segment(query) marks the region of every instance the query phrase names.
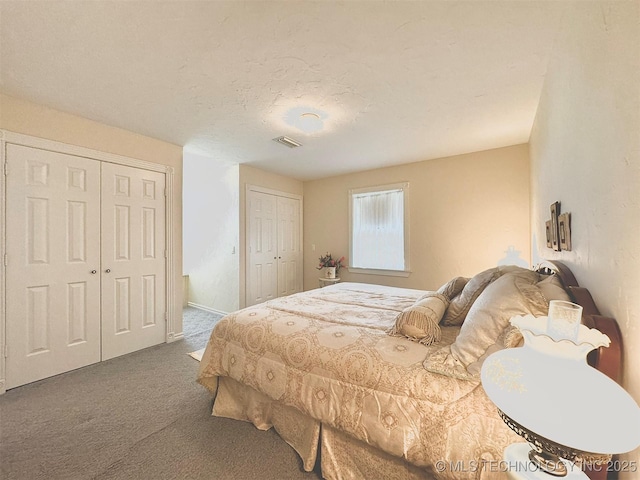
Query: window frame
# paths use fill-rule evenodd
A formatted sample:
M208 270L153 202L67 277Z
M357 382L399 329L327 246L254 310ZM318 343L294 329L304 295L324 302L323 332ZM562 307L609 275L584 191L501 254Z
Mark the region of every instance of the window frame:
M409 186L409 182L399 182L397 183L349 189L349 258L353 260L353 201L354 195L366 193L381 192L393 190L401 190L403 193L403 217L404 240L404 270L380 269L348 266L347 270L351 273L403 277L407 277L411 274L410 265L410 243Z

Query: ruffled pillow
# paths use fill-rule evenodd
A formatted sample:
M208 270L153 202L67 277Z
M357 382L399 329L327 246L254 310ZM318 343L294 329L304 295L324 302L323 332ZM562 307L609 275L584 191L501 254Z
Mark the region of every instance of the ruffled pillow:
M496 267L484 271L476 275L467 282L466 282L460 294L451 299L451 303L440 323L445 326L457 326L462 325L470 308L476 299L492 281L496 279L500 274L500 270Z
M540 276L535 272L528 270L521 271L505 274L490 284L478 298L470 310L458 336L451 349L454 356L467 366L479 359L509 325L509 321L513 316L531 314L535 316L547 315L548 303L537 285Z
M403 310L396 318L394 326L387 333L394 336L404 336L409 339L427 345L439 341L441 337L441 331L439 325L440 320L444 314L449 304L449 299L445 296L436 292L428 292L419 299L411 306Z
M455 342L434 352L427 357L423 365L427 370L460 379L477 381L484 361L490 354L501 349L518 347L523 344L522 334L517 328L510 325L509 320L516 315L546 316L548 311L548 302L552 300L561 300L570 301L570 297L564 289L561 280L556 276L542 276L535 272L520 268L502 267L496 272L499 277L486 287L469 310L465 321ZM487 270L478 275L487 276Z
M482 293L487 286L500 277L508 273L533 273L531 270L513 265L507 265L491 268L479 273L473 277L467 282L459 295L451 299L451 304L440 324L446 326L460 326L465 320L467 315L475 301Z
M547 276L543 276L543 279L536 285L541 289L542 293L548 301L555 300L571 301L571 300L568 294L564 289L562 282L556 275L551 275Z
M469 379L478 379L483 359L494 351L504 348L504 338L511 316L531 314L537 316L547 315L548 302L537 285L540 276L535 272L524 269L511 270L498 278L487 286L470 308L456 341L450 346L439 350L428 356L423 365L428 370L458 378Z
M461 293L463 289L469 281L471 279L464 277L456 277L451 280L442 286L437 290L437 293L441 294L451 300Z
M570 297L564 289L562 282L557 276L551 275L538 282L537 286L547 301L548 302L555 300L571 301ZM520 330L516 327L510 325L505 329L504 336L504 348L510 348L519 347L524 344L523 336Z

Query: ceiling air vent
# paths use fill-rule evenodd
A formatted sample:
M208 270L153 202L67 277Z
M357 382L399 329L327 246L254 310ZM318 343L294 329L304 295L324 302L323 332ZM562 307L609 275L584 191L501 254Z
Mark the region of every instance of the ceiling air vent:
M302 144L288 137L284 136L279 137L272 139L276 142L286 146L290 148L294 148L302 146Z

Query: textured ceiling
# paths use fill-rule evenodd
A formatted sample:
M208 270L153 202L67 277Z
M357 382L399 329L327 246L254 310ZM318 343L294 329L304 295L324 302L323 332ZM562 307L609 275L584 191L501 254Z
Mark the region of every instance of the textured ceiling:
M0 92L184 146L190 151L226 161L243 163L304 180L528 142L548 59L565 2L489 1L348 2L268 1L245 2L197 1L1 1L0 6ZM289 149L270 140L283 134L298 140L304 147ZM320 117L299 117L309 111Z

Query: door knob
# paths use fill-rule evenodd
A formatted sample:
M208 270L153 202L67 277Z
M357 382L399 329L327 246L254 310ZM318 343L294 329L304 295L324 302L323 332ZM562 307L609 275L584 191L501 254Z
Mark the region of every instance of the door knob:
M109 273L112 271L110 269L106 269L105 272L105 273Z
M91 270L90 274L91 273L92 274L96 274L97 272L97 270Z

